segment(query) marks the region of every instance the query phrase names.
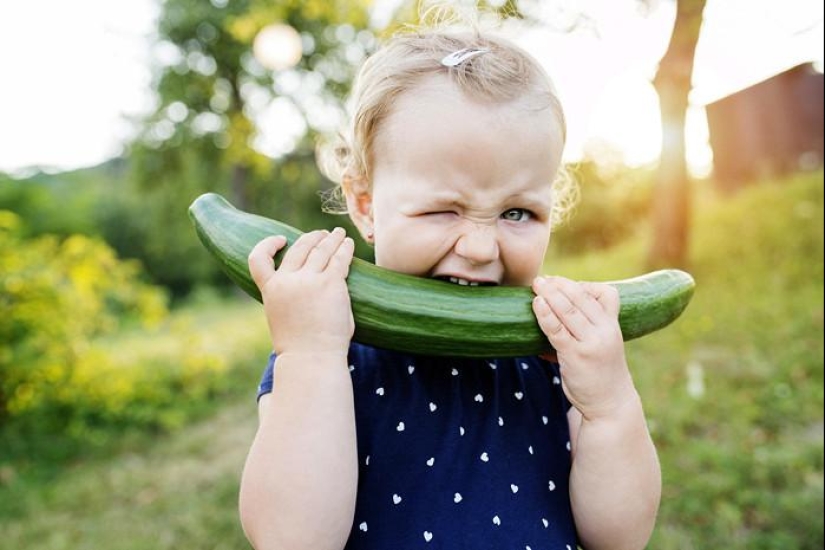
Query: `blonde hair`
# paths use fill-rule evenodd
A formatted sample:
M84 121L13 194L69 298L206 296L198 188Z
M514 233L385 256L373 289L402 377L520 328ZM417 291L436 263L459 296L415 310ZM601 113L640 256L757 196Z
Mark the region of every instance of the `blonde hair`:
M394 36L366 60L356 77L349 103L352 112L348 126L335 142L320 144L318 158L319 166L328 178L339 184L327 198L324 210L337 213L347 213L341 193L354 184L370 185L376 137L382 124L392 112L397 98L413 89L430 75L444 74L467 96L476 100L500 103L526 97L535 100L536 110L551 109L558 119L563 144L566 137L566 124L563 110L551 80L535 59L522 49L504 38L483 32L478 28L469 29L448 25L427 30L407 31ZM553 185L554 205L551 217L554 225L562 221L576 200L576 188L568 174L562 169ZM453 66L448 67L440 62L446 56L463 49L486 50L482 53Z

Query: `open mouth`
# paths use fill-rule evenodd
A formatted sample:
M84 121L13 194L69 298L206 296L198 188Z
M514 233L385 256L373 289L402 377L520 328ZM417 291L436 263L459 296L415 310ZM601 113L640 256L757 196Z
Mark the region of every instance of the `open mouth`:
M480 281L475 281L452 276L441 276L435 278L440 280L461 286L496 286L496 283L492 282Z

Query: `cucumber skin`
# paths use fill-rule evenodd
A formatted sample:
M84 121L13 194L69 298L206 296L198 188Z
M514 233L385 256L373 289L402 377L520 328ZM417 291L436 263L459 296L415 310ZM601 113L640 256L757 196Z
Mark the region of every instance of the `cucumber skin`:
M354 257L347 280L355 323L354 340L367 345L416 354L464 357L518 357L552 352L553 348L539 327L532 310L533 291L527 287L467 287L394 272ZM231 280L254 299L262 301L260 293L248 270L248 255L256 243L267 236L284 235L290 246L303 232L272 219L238 210L217 193L206 193L195 199L189 208L189 215L201 241ZM691 274L675 269L664 269L632 278L608 282L617 288L620 298L619 324L625 341L640 337L665 327L681 315L693 296L695 284ZM273 259L278 266L286 246Z

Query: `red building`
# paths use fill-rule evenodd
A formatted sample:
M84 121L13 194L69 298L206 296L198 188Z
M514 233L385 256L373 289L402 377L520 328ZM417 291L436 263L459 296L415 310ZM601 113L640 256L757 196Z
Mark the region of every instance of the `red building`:
M723 190L732 191L748 181L757 178L781 175L800 170L820 168L823 163L823 103L825 99L823 88L823 74L816 71L810 63L795 67L717 101L706 105L710 142L713 153L713 176Z

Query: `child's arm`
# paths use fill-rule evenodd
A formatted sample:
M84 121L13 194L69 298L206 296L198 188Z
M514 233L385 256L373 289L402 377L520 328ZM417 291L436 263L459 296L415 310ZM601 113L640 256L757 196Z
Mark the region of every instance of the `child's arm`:
M357 455L352 385L347 362L347 354L354 326L345 280L353 254L353 243L339 228L331 233L309 232L290 247L277 271L273 268L272 256L286 243L281 237L267 238L257 245L249 257L250 272L261 291L276 355L272 393L261 398L259 408L260 424L245 465L240 490L240 515L245 532L256 550L340 549L344 547L352 526L357 482Z
M635 389L624 355L624 345L618 321L619 299L615 288L602 284L582 284L556 277L537 279L533 286L535 292L534 309L540 326L556 350L561 370L564 390L573 406L569 414L573 460L570 481L571 504L582 546L588 550L641 550L646 546L654 526L661 493L661 474L656 452L648 431L640 399Z

